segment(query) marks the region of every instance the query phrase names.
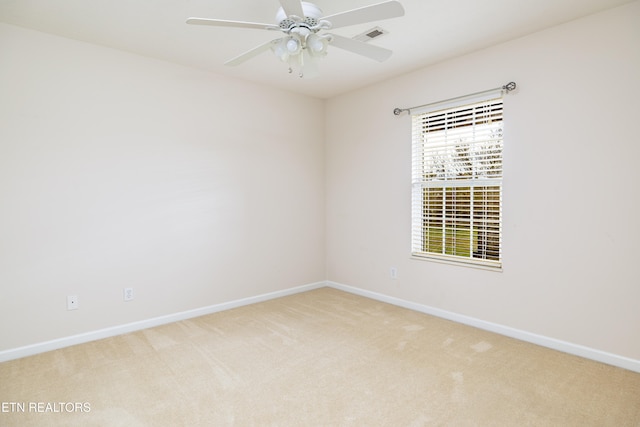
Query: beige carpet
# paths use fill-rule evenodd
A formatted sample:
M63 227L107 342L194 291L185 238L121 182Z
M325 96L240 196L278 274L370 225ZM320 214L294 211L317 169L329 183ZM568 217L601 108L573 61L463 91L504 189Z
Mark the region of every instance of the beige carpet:
M572 356L505 337L328 288L322 289L0 364L0 426L8 426L458 426L640 426L640 374Z

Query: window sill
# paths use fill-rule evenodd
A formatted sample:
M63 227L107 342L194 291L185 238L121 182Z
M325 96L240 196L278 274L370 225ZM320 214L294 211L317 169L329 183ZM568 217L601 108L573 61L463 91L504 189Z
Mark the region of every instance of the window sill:
M463 259L457 257L445 255L428 254L418 253L412 253L410 259L422 261L430 261L440 263L484 270L496 272L502 272L502 262L492 261L473 260Z

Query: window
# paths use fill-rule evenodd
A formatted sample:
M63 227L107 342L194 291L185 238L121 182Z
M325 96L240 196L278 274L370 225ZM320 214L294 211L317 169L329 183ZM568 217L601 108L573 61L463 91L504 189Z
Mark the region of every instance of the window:
M501 243L502 239L502 171L503 121L501 93L493 93L481 100L466 101L466 105L441 105L426 111L414 112L412 116L413 161L412 182L412 252L414 256L501 269L502 263Z

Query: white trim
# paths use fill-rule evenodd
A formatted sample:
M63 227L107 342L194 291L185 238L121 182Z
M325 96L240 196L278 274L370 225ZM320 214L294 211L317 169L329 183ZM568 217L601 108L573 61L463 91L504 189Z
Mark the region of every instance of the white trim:
M327 286L324 281L259 295L191 310L176 313L94 331L84 333L11 349L0 351L0 362L4 362L49 351L119 335L183 320L270 300L316 289Z
M347 292L416 311L453 321L513 338L570 354L640 373L640 360L633 359L584 346L528 332L444 310L408 301L398 298L334 282L328 281L326 286Z
M640 360L633 359L587 347L493 323L394 297L330 281L309 284L283 290L186 311L94 331L12 349L0 351L0 362L12 360L45 352L153 327L248 305L325 287L329 287L376 300L482 329L549 348L633 371L640 373Z
M495 261L494 262L485 260L467 258L436 254L425 252L418 252L410 254L410 259L422 261L430 261L445 264L480 269L488 271L503 272L502 261Z

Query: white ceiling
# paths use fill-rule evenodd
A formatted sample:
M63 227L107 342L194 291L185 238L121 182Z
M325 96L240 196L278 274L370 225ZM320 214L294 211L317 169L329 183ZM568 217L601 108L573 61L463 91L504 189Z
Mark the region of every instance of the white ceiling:
M49 33L177 63L321 98L327 98L453 57L480 49L632 1L628 0L400 0L407 12L404 17L333 30L336 34L352 37L378 24L390 34L369 42L395 51L390 60L381 63L331 47L326 58L322 59L320 77L307 80L288 73L288 67L268 51L243 64L233 67L222 65L225 61L280 35L272 31L187 25L185 18L194 17L273 23L279 4L277 0L0 0L0 21ZM383 0L315 0L316 4L328 15L376 3Z

